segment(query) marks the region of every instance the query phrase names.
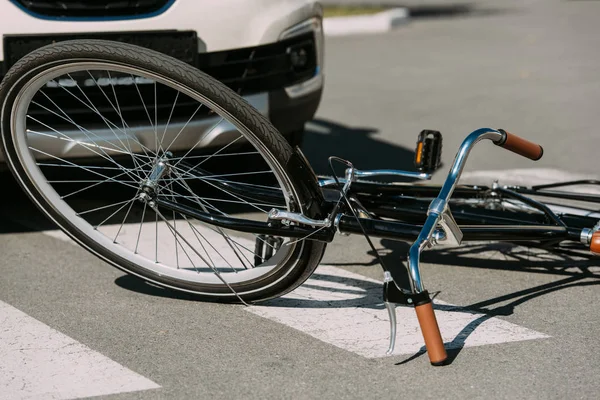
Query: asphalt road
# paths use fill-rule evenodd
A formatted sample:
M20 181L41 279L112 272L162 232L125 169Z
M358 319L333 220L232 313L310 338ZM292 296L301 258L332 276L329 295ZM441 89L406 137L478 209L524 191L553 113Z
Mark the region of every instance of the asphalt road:
M107 396L112 399L213 398L232 399L401 398L596 399L600 390L600 343L600 316L595 307L600 298L597 261L564 256L556 262L543 254L531 258L525 249L502 246L432 251L424 259L423 273L426 285L447 303L487 310L485 314L550 336L544 339L459 348L451 353L454 361L447 367L432 368L423 354L368 359L274 321L254 315L239 306L202 303L139 282L111 268L81 249L40 230L50 228L22 198L13 196L11 183L3 183L0 234L0 301L5 302L161 386L157 389ZM326 87L321 108L309 129L303 149L319 173L327 173L326 162L328 154L350 158L358 168L411 168L414 140L421 129L440 129L444 135L444 167L433 178L441 181L461 140L473 129L486 126L506 128L545 145L545 157L534 166L594 174L598 139L596 128L600 98L600 1L529 1L525 2L478 2L477 12L443 17L417 19L392 34L327 39ZM362 237L339 238L329 247L323 263L379 280L382 275ZM466 171L534 167L532 163L484 143L473 152ZM385 241L375 241L386 262L402 262L407 247Z

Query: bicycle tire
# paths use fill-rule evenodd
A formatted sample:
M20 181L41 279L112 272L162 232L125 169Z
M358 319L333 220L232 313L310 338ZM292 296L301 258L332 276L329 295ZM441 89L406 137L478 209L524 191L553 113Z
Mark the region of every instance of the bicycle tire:
M149 76L154 77L155 93L158 80L187 89L186 94L210 101L220 113L228 117L227 121L239 128L245 139L253 143L260 154L269 163L273 164L273 173L277 179L285 180L293 193L288 205L298 212L302 212L309 216L317 217L314 205L320 194L315 192L316 183L299 178L291 160L296 156L292 148L268 120L247 102L226 86L192 66L168 56L145 48L117 42L97 40L77 40L58 43L41 48L22 58L9 70L0 86L0 98L2 127L2 146L7 164L20 185L38 208L73 240L99 258L124 271L160 286L196 294L202 300L214 300L223 302L258 301L280 296L294 289L306 280L317 266L324 252L326 244L317 241L303 240L296 243L282 260L265 275L228 284L202 283L173 277L155 271L124 257L82 230L66 212L61 212L61 206L38 187L43 184L35 178L40 176L34 166L26 161L24 146L25 128L20 133L15 121L21 117L15 113L24 106L23 93L44 74L53 69L67 71L75 65L82 65L88 62L111 67L118 71L137 71L142 77ZM175 237L175 249L177 249L177 233L172 233ZM158 248L158 227L155 240ZM142 214L140 230L144 219Z

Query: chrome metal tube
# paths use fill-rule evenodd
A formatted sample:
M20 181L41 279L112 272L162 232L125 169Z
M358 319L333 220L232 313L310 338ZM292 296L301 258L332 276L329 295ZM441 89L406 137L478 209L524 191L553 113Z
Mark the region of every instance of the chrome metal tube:
M384 169L380 170L355 170L355 176L358 178L364 177L387 176L396 176L412 178L417 179L427 180L431 178L431 174L418 172L407 171Z
M481 128L468 135L459 148L452 167L436 199L434 199L430 205L428 212L428 216L418 237L409 250L408 261L409 276L412 290L417 293L425 291L421 278L419 264L421 251L430 243L433 234L438 224L439 218L446 210L448 201L452 194L463 170L468 156L474 145L481 140L488 139L496 143L504 140L504 134L497 130L489 128Z
M413 292L419 293L425 291L420 275L420 269L419 264L420 258L420 254L424 247L428 244L432 234L437 224L438 215L432 215L429 215L417 239L409 249L408 265L411 288Z
M346 178L338 178L337 181L333 178L324 178L319 180L319 186L323 187L332 185L338 183L347 184L348 180L348 171L352 172L352 177L351 182L355 181L360 178L383 176L395 176L423 180L427 180L431 179L431 174L418 172L386 169L378 170L359 170L352 168L346 169Z
M462 143L456 156L451 170L438 196L439 199L447 200L451 195L463 170L467 158L474 145L478 142L485 139L489 139L494 142L498 142L503 140L504 136L500 131L489 128L481 128L471 133Z

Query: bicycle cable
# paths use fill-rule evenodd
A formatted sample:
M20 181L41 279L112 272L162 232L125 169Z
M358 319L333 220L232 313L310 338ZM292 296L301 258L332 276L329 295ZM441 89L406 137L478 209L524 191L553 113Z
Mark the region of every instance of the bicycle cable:
M328 159L329 165L331 169L333 178L340 189L341 197L340 201L343 198L347 204L350 210L356 219L359 226L363 234L379 262L384 272L389 272L391 275L391 271L388 270L385 265L382 258L369 237L351 203L347 197L336 175L335 170L332 163L332 160L336 160L344 164L350 168L354 168L351 162L335 156L330 156ZM336 212L340 202L338 202L332 213L333 214Z

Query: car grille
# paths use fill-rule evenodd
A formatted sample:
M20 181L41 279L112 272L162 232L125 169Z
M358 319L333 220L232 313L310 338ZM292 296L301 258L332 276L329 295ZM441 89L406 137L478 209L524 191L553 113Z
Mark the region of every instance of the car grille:
M43 88L41 93L36 94L29 112L34 119L30 120L29 129L44 129L44 125L56 128L74 125L66 119L64 114L56 112L58 106L77 123L83 122L106 127L107 123L113 127L122 127L122 122L116 110L117 103L107 101L107 95L112 99L116 96L119 102L120 113L129 126L149 125L157 116L159 121L165 121L170 117L170 121L186 121L193 115L195 119L208 117L208 109L204 107L194 113L199 103L181 94L177 100L177 107L171 108L177 92L165 86L158 85L155 99L154 85L149 82L142 82L137 85L123 81L116 85L110 84L111 80L122 78L113 74L109 77L104 71L94 71L93 78L84 74L71 74L69 78L60 83ZM280 89L306 80L314 76L317 68L314 35L310 33L285 40L276 43L248 48L200 54L195 62L188 61L242 95L246 95ZM98 112L83 104L81 99L87 99L97 108ZM110 122L103 120L98 114L107 118ZM96 84L104 79L104 84ZM140 95L144 100L143 104Z
M315 75L317 63L314 34L308 33L303 35L271 44L256 47L226 51L199 54L198 67L202 70L241 94L247 94L277 89L295 84L308 79ZM296 60L299 56L303 60Z
M173 1L169 0L64 0L13 0L29 11L38 14L51 17L118 17L137 16L157 12Z

